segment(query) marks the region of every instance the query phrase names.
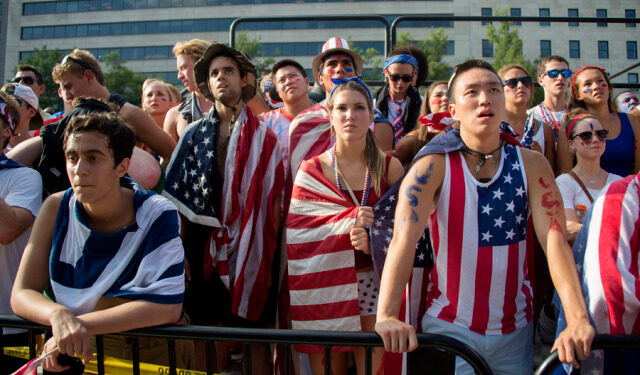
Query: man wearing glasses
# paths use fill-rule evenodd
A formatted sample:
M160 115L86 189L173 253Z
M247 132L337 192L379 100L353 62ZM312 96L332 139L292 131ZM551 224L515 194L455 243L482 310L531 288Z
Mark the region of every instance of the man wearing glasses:
M24 141L30 138L30 131L40 128L43 124L43 120L38 110L38 98L30 87L17 83L7 83L1 89L1 91L13 97L19 105L20 119L10 139L9 145L11 148Z
M547 125L551 126L554 131L556 138L567 108L566 99L566 94L570 77L572 73L570 69L567 60L563 57L554 55L546 58L541 61L538 66L538 83L543 87L545 95L543 102L528 110L533 111L535 119Z
M46 87L44 83L42 75L37 69L32 66L28 65L18 65L17 70L15 76L11 81L13 83L19 83L23 85L27 86L31 88L38 99L39 99L40 95L45 92ZM46 112L44 112L41 108L37 108L44 121L54 117Z
M406 134L414 128L420 111L421 99L418 90L411 84L417 74L418 60L404 49L396 49L390 53L390 57L385 60L384 67L384 72L387 83L376 95L376 106L390 122L391 127L382 125L375 128L376 142L385 151L393 150L394 145Z

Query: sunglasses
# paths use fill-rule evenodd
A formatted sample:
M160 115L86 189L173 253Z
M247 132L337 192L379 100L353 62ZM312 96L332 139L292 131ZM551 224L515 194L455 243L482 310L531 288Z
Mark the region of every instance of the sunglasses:
M408 83L412 81L413 79L413 75L411 74L404 75L392 74L393 75L389 75L389 79L394 82L395 82L401 79L405 82Z
M557 70L559 69L554 69L545 72L541 75L546 75L553 79L553 78L557 78L560 74L564 77L562 78L568 78L572 75L572 71L569 69Z
M82 67L87 70L89 70L95 73L95 72L92 67L91 67L87 64L79 60L74 58L69 55L67 55L62 59L61 64L61 65L65 65L66 64L70 61Z
M596 136L596 137L601 140L606 140L608 134L608 130L604 129L600 129L600 130L591 131L587 131L577 134L572 138L579 137L584 141L589 141L592 139L594 132Z
M22 82L26 85L32 85L35 81L36 80L32 77L28 76L24 76L20 77L16 77L11 80L12 83L18 83Z
M521 77L509 79L502 82L503 87L504 86L508 86L510 88L516 88L519 82L521 82L524 86L529 88L532 84L532 80L531 77L528 77L524 76L526 77Z

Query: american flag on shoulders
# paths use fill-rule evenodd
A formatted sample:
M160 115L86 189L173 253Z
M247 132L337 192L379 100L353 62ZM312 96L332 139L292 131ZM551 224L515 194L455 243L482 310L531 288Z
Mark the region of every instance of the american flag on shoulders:
M286 229L288 264L288 282L290 293L290 312L293 329L300 329L346 331L361 331L359 304L355 264L355 254L349 235L359 209L336 188L310 160L302 163L294 184L287 222ZM305 346L296 349L306 352L323 352L323 347Z
M292 184L295 180L296 174L303 160L307 160L322 153L331 147L333 142L330 132L330 127L328 107L324 104L316 104L296 116L289 126L289 159L290 167L289 174Z
M640 234L640 175L632 175L613 183L597 197L574 244L574 255L577 269L582 281L583 291L589 312L598 332L602 334L640 334L640 279L639 272Z
M275 204L281 196L284 185L284 172L280 146L276 134L258 120L245 104L230 135L225 167L220 216L223 228L212 232L208 253L222 280L230 291L232 302L232 313L244 318L256 321L261 317L271 282L271 266L277 248L278 234L273 226L277 219L275 210L281 207Z

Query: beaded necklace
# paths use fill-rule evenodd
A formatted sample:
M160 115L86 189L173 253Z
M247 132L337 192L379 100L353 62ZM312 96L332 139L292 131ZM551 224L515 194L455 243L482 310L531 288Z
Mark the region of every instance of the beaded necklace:
M371 166L371 159L370 162L366 169L365 174L364 185L365 189L363 192L360 204L360 206L365 206L367 203L371 186L370 172ZM336 145L332 148L331 159L331 163L335 178L336 184L340 189L344 195L348 195L343 188L343 187L339 177L339 170L337 165L336 156ZM351 190L348 185L347 183L347 189Z

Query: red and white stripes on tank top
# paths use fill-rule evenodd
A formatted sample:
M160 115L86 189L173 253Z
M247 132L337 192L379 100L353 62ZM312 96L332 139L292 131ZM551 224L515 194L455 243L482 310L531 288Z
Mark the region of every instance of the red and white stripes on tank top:
M446 154L446 171L435 211L431 214L429 225L434 252L435 265L430 274L431 283L427 295L427 314L484 335L503 335L527 325L532 319L532 290L527 272L526 251L527 223L529 215L526 177L519 148L505 144L501 153L500 165L497 173L488 183L482 183L475 179L465 162L461 151Z

